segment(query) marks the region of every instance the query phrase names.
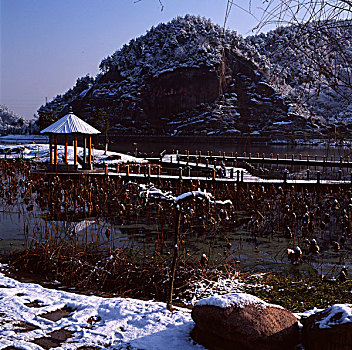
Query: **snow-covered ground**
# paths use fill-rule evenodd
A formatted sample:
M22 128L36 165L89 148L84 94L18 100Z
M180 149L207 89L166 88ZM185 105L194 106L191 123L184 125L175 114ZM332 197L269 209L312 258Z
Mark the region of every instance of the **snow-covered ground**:
M204 349L201 345L195 344L190 337L190 332L194 326L190 309L176 308L174 312L168 311L165 303L139 300L128 298L104 298L91 295L82 295L59 290L45 288L37 284L19 282L0 273L0 349L4 349L10 346L20 349L41 350L45 341L49 341L44 348L71 349L78 349L82 347L90 347L110 349L156 349ZM268 305L273 306L249 294L233 293L222 295L214 295L199 301L197 305L215 305L221 307L227 307L235 304L242 307L251 303L258 304L264 307ZM336 304L327 309L323 319L319 321L320 328L329 328L335 325L352 322L352 305L344 304ZM314 309L296 315L299 319L323 310ZM55 316L55 311L65 310L59 317L50 319L47 315ZM0 270L7 267L0 264ZM50 341L55 342L50 346Z
M172 313L167 310L165 303L124 298L106 298L81 295L53 289L47 289L37 284L27 283L21 283L0 273L0 350L10 345L20 349L43 349L33 340L51 336L52 331L64 330L73 332L69 338L60 345L59 349L76 349L82 346L93 346L110 349L202 349L203 347L194 343L190 337L190 332L194 325L189 310L179 308ZM54 322L43 317L46 313L65 308L73 309L68 315ZM36 308L25 305L34 301Z
M49 153L49 144L32 143L18 145L8 144L0 145L0 158L4 158L6 153L6 158L15 158L22 157L26 159L33 159L39 162L49 162L50 158ZM143 159L115 152L109 152L105 155L103 150L92 149L93 163L105 163L110 164L114 163L139 162L147 162ZM74 151L73 146L68 146L68 164L73 164L74 160ZM62 145L58 145L58 161L63 162L65 147ZM83 148L78 146L78 155L83 156Z

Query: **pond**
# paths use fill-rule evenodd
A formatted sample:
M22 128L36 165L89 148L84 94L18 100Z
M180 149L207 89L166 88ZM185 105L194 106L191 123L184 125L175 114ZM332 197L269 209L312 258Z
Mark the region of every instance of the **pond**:
M229 153L234 152L240 155L244 152L254 155L264 153L268 156L270 153L283 155L287 154L290 158L292 154L297 155L308 156L329 157L333 156L338 159L342 157L352 156L352 144L349 140L339 144L331 140L300 140L297 144L288 143L284 140L273 142L269 140L266 142L255 141L249 137L238 138L216 137L210 139L206 137L197 136L193 137L162 137L120 136L110 138L109 149L113 151L135 154L134 152L159 155L164 149L170 153L177 150L181 153L187 150L194 153L199 149L203 154L208 151L212 151L217 154L219 151ZM96 144L103 144L105 139L101 138L96 140Z
M344 265L351 267L351 216L352 196L351 192L324 190L311 192L290 188L254 186L249 188L245 186L213 190L216 199L231 199L233 207L216 206L212 208L190 204L184 206L181 219L181 255L184 260L200 261L203 254L207 255L210 264L217 265L227 264L245 271L285 271L300 270L334 275ZM47 179L30 175L27 169L21 169L23 162L17 163L1 162L2 175L1 184L2 198L0 202L0 248L3 252L41 243L49 239L62 244L75 244L83 247L110 252L117 248L131 247L151 257L156 251L167 259L171 259L174 233L174 211L165 204L154 200L147 201L142 197L139 189L116 179L77 180L54 177ZM300 265L292 265L287 258L287 248L293 249L297 245L301 246L305 260ZM311 254L309 242L314 238L320 243L320 254ZM178 195L178 188L168 188L169 184L165 183L160 186ZM339 249L334 248L333 242L339 242Z

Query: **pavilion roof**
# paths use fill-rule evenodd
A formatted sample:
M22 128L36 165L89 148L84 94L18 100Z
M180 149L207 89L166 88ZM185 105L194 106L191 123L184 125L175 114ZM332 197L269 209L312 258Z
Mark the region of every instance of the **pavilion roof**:
M51 125L41 131L40 133L45 134L73 134L77 133L82 134L97 134L102 133L78 117L70 110L69 113Z

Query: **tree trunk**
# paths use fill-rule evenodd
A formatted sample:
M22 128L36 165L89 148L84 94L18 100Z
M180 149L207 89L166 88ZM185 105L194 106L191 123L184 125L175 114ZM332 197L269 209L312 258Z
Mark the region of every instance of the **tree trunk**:
M169 295L167 304L167 308L169 311L173 311L172 303L173 295L174 282L176 271L178 257L179 251L179 234L180 228L181 212L180 208L176 208L175 219L175 226L174 247L174 252L171 269L170 283L169 286Z

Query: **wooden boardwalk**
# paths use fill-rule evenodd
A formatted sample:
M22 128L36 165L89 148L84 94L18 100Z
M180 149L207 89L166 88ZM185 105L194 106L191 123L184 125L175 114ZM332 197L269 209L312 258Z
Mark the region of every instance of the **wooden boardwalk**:
M228 156L223 155L219 156L204 155L172 154L165 154L161 157L148 159L152 165L148 167L148 165L129 164L120 166L116 165L111 165L97 171L82 171L62 173L50 172L45 173L49 175L78 176L101 176L118 177L127 181L143 182L143 183L160 181L164 182L168 181L173 182L190 182L201 185L208 184L228 185L245 184L279 185L281 184L295 186L318 186L323 185L334 186L352 186L352 181L344 179L339 180L323 179L318 178L312 179L294 179L284 172L282 178L265 178L253 175L243 167L234 166L241 163L258 163L290 165L302 166L303 165L315 166L338 167L344 166L348 168L352 167L352 163L320 160L283 159L278 157L276 159L268 158L260 158ZM151 166L153 166L155 170L151 171ZM217 173L221 171L221 176Z
M241 156L232 155L230 156L225 154L221 155L196 155L178 154L173 157L178 157L181 161L193 160L197 159L201 163L212 162L216 161L219 165L222 162L233 162L231 163L239 162L243 162L257 164L267 164L293 166L322 167L345 168L352 168L352 161L350 161L350 157L341 157L337 160L332 156L329 160L327 157L323 157L319 160L317 156L312 157L310 156L302 157L304 156L295 156L280 158L279 155L269 157L261 156L263 157Z

